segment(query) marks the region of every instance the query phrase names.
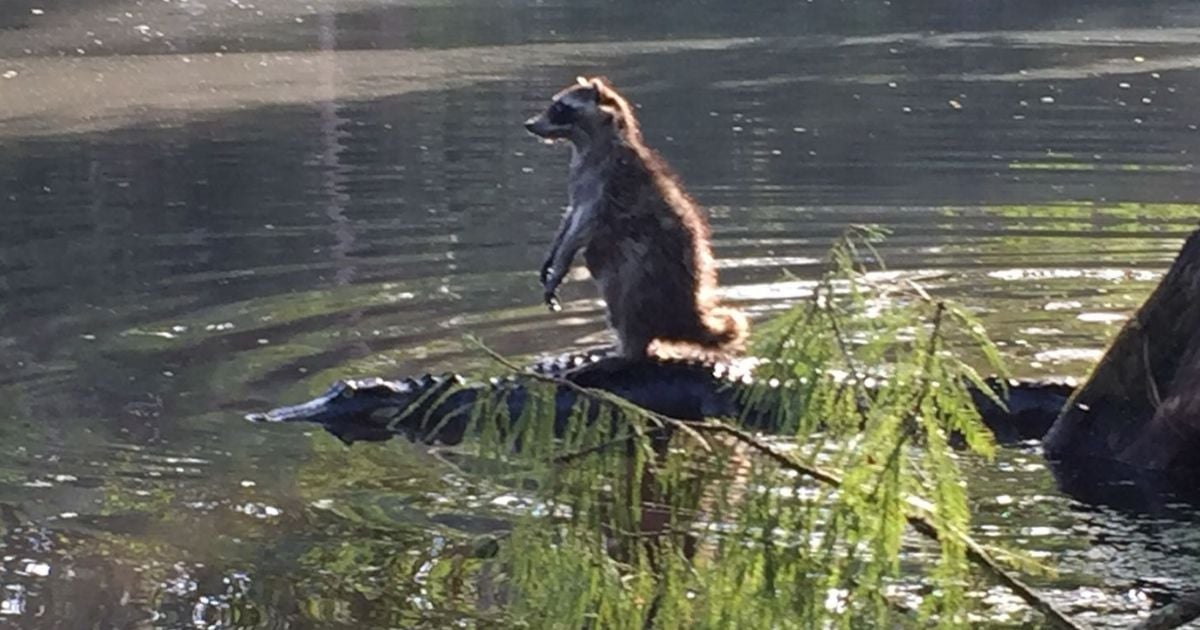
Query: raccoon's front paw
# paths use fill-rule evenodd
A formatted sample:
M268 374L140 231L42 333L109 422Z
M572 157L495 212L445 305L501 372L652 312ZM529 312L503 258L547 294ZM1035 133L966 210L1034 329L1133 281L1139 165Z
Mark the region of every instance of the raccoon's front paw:
M558 287L562 281L562 277L553 266L553 258L548 258L543 264L540 271L540 278L543 288L543 298L546 305L554 312L561 310L561 306L558 300L556 292Z
M556 289L552 288L548 288L544 291L543 298L545 303L551 312L557 312L561 310L561 305L556 294Z

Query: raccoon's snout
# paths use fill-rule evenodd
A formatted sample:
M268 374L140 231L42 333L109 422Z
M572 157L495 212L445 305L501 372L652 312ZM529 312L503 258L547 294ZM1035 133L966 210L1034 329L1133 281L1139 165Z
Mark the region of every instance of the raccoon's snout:
M544 114L541 114L526 121L524 126L530 133L543 139L552 140L564 139L568 137L570 132L570 125L557 125Z

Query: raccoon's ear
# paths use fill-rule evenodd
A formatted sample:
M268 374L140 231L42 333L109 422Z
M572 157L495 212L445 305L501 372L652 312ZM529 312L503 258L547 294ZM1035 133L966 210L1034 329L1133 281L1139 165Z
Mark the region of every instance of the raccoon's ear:
M593 102L599 104L602 100L602 94L596 79L582 76L578 76L576 79L577 85L590 91Z
M612 87L604 77L594 77L589 80L588 84L596 91L598 95L603 95L613 91Z

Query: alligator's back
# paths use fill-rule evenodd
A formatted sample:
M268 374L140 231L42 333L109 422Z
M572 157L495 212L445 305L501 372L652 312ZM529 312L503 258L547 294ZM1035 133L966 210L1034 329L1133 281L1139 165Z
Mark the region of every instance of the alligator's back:
M565 378L578 386L603 390L619 396L641 407L672 418L694 420L710 417L729 417L739 415L739 374L749 378L749 372L725 363L714 364L695 361L666 361L654 359L629 359L618 357L608 357L566 374Z
M590 388L614 394L650 411L672 418L690 420L715 417L734 418L750 429L770 433L788 429L777 425L774 405L793 390L787 385L754 381L752 358L735 363L710 363L607 356L601 350L579 355L569 355L540 361L529 372L474 383L456 375L428 376L400 380L362 379L338 382L330 391L308 402L248 416L250 420L270 422L316 422L346 442L384 439L395 434L415 441L453 443L461 442L471 425L472 412L486 399L506 406L509 419L519 419L533 401L534 383L545 383L547 377L567 381L552 388L556 435L564 435L585 396L577 388ZM1042 437L1071 392L1071 384L1045 381L1011 381L1006 389L993 378L988 386L1005 398L1006 406L998 405L982 392L972 389L972 396L984 422L1002 443ZM603 404L590 406L589 420L594 420ZM746 403L754 399L753 409Z

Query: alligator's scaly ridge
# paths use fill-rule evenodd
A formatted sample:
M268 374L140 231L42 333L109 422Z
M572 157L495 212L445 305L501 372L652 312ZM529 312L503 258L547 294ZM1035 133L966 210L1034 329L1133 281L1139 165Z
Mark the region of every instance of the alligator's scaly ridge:
M399 380L369 378L338 381L326 393L302 404L247 415L254 422L315 422L346 443L363 440L380 441L399 435L418 442L460 443L470 425L472 408L486 396L507 405L509 417L518 419L530 399L534 378L527 374L516 374L474 383L456 374L427 375ZM777 381L756 382L753 377L753 358L731 363L710 363L682 360L633 360L610 356L606 351L598 350L543 359L528 369L535 374L562 378L577 386L607 391L647 409L674 418L695 420L707 417L734 417L750 428L766 430L774 429L769 397L787 389ZM972 399L1000 443L1039 438L1046 432L1073 389L1072 382L1044 381L1010 381L1007 385L1007 409L995 404L988 395L972 388ZM568 385L554 385L555 434L563 435L581 395ZM758 388L758 402L750 409L746 404L748 388ZM989 379L988 384L998 394L1003 389L998 379Z
M624 369L636 361L618 357L614 348L603 346L577 352L567 353L540 358L527 367L528 371L545 376L562 377L570 372L611 360L614 367L609 369ZM699 369L711 370L715 377L728 380L744 380L753 378L753 369L760 361L755 358L739 358L713 362L698 358L689 358L672 357L668 358L657 358L646 361L655 365L672 369L676 366L693 366Z

